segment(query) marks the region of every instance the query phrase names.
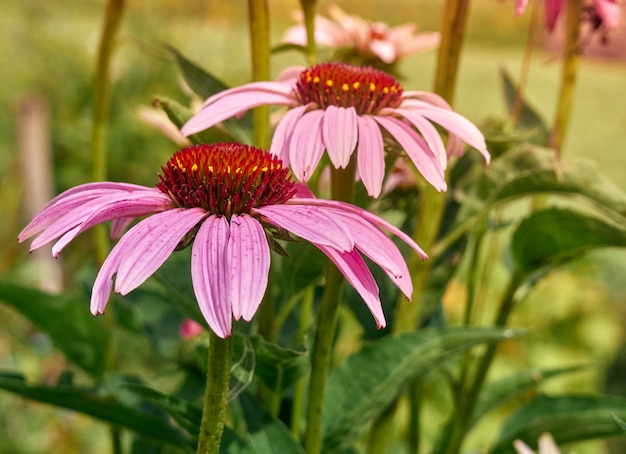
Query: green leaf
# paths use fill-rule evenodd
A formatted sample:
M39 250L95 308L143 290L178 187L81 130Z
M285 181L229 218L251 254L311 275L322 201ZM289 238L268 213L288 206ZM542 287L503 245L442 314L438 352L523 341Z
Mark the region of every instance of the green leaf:
M90 312L87 298L73 294L51 294L28 287L0 279L0 300L11 306L29 320L49 337L56 347L60 349L68 359L94 377L100 377L103 373L107 347L109 342L109 333L102 323L102 320L95 317Z
M416 332L387 336L366 346L359 352L353 355L329 375L324 403L323 433L324 437L324 452L334 452L351 445L365 429L370 421L381 413L411 381L441 367L446 361L478 344L508 339L515 335L515 331L504 329L465 328L444 330L436 329L426 329Z
M258 403L247 393L242 393L239 397L247 428L248 437L256 451L260 453L267 453L296 454L304 452L301 446L285 425L279 420L272 417L260 407Z
M491 452L497 454L514 453L513 444L514 439L520 439L531 446L535 446L540 435L546 432L550 433L558 444L604 437L623 435L623 429L615 422L615 418L626 419L626 399L613 396L589 396L573 395L553 397L541 395L528 404L520 408L508 418L504 424L498 439Z
M18 374L12 374L2 373L0 377L0 388L32 400L76 411L117 426L131 430L143 436L178 447L185 447L188 441L179 430L170 425L165 417L142 409L140 405L132 406L120 402L116 396L105 390L62 385L55 386L27 385L24 377Z
M290 349L283 348L277 345L266 341L258 336L252 336L251 341L255 352L256 360L256 365L255 374L269 389L281 391L288 388L308 371L309 363L309 359L305 352L301 352Z
M153 106L162 108L166 113L171 121L180 129L193 115L193 111L189 108L175 101L164 96L156 95L153 99ZM232 142L237 140L233 136L226 131L217 127L212 127L207 130L197 133L188 137L188 139L197 144L205 143Z
M524 371L488 384L484 386L479 396L470 425L470 427L476 424L480 418L490 411L512 399L517 397L531 390L537 389L545 380L565 374L579 371L588 366L582 365L575 366L554 369L536 370L530 370Z
M543 267L550 267L557 266L564 262L578 257L583 253L593 248L604 247L626 247L626 229L621 226L590 215L574 211L554 208L533 213L521 222L514 233L511 245L513 259L519 271L523 273L529 273Z
M204 100L215 94L223 91L229 88L227 85L211 74L186 58L182 54L172 47L168 47L182 73L184 79L192 90ZM250 112L246 112L239 120L230 119L223 122L228 132L242 142L249 143L252 129L252 116Z
M521 104L521 114L519 118L519 125L522 130L533 130L535 133L535 140L532 142L542 145L548 144L549 133L548 129L544 121L528 103L522 97ZM507 71L501 70L500 74L503 85L505 99L509 114L514 115L517 93L517 88Z

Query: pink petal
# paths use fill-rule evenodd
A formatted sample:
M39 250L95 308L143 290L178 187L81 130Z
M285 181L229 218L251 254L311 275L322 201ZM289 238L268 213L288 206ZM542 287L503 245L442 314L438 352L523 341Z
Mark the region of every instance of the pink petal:
M306 182L310 178L318 164L323 154L324 150L321 127L324 115L324 111L320 110L314 110L304 114L299 120L295 126L291 141L289 147L289 154L292 171L299 180Z
M134 218L119 218L113 220L111 224L110 235L110 239L114 241L119 239L130 226L134 220Z
M422 138L418 134L411 130L409 126L398 120L392 117L379 116L374 118L380 124L395 138L416 166L418 170L431 185L439 191L445 191L447 187L444 176L444 171L437 159Z
M245 321L250 321L261 302L266 291L270 266L270 251L264 229L258 221L249 215L232 215L230 222L230 236L227 249L229 255L232 308L232 313L236 321L243 317Z
M341 252L335 250L324 246L316 245L337 267L362 298L370 310L376 322L379 329L385 327L386 323L379 295L379 290L377 284L367 266L359 254L356 250Z
M303 71L307 69L306 67L302 66L291 66L286 68L278 75L277 80L279 82L287 82L291 84L291 86L295 85L295 81Z
M359 216L354 213L350 213L342 210L332 208L336 216L347 226L354 238L356 248L366 256L381 267L392 281L407 297L410 301L413 292L413 288L411 279L407 265L402 255L397 247L391 239L380 230L368 221Z
M289 166L289 146L294 132L295 126L302 116L310 106L310 105L299 106L289 110L285 114L278 124L273 135L272 141L269 152L281 159L284 166Z
M206 211L200 208L184 209L180 208L158 213L143 220L130 230L123 238L129 237L133 240L124 256L120 261L115 284L115 291L125 295L139 286L159 268L171 254L186 234L206 216Z
M357 171L369 195L376 198L380 195L385 170L384 153L384 144L382 134L378 125L373 118L368 115L358 116L358 134L357 157Z
M230 290L231 286L229 273L230 267L228 249L228 244L230 233L230 227L225 217L212 215L206 219L198 231L193 245L191 270L194 290L201 312L209 325L216 335L222 338L228 337L231 333L232 323L232 315Z
M254 212L260 214L270 223L280 228L285 229L310 242L332 247L341 251L348 251L354 249L354 242L350 233L342 223L336 222L333 218L328 215L326 210L314 206L284 205L270 205L263 207L254 209Z
M358 135L356 110L352 107L347 108L337 107L332 105L327 107L324 113L322 125L322 135L325 147L327 151L331 161L336 168L345 168L349 163L350 157L356 146Z
M595 0L594 4L598 14L604 26L609 30L614 30L620 28L622 23L622 13L620 4L615 0Z
M399 40L394 37L389 37L395 45L398 58L401 58L408 55L433 49L439 46L441 39L440 33L436 32L431 32L427 33L423 32L409 39L403 40Z
M515 5L515 17L519 17L524 13L526 9L528 4L528 0L516 0Z
M370 51L384 62L389 64L394 62L397 58L397 54L395 46L391 42L384 40L372 40L369 45Z
M565 0L545 0L544 6L545 8L545 14L546 26L549 31L553 31L557 21L559 15L565 3Z
M263 105L293 105L298 102L293 95L291 85L283 82L256 82L222 92L208 99L201 110L181 128L181 133L186 136L205 130L227 119L251 109Z
M446 148L436 128L417 111L413 111L408 109L395 109L395 111L403 116L413 124L422 135L431 150L437 158L441 167L445 170L447 166L447 157Z

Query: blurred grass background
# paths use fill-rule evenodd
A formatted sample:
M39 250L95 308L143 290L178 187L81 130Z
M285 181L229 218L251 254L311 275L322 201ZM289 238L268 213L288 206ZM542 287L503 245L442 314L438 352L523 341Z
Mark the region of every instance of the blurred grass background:
M22 206L29 193L20 169L19 117L25 106L35 100L48 115L54 193L90 180L91 84L105 1L92 0L52 2L40 0L0 0L0 81L0 241L0 273L23 282L37 282L37 269L29 259L27 246L17 244L16 235L28 220ZM189 96L183 91L175 65L163 56L162 44L170 44L232 86L249 81L250 69L246 3L242 1L201 0L140 2L129 0L113 62L111 121L108 139L110 180L154 185L157 171L177 146L135 116L139 106L148 106L156 93L187 103ZM548 385L556 389L603 390L606 378L605 370L620 352L624 333L626 284L623 279L626 257L621 251L602 251L585 258L572 267L549 275L516 312L511 324L533 329L526 339L504 345L502 370L590 362L598 366ZM504 107L498 73L504 67L515 77L520 68L528 18L513 18L513 0L475 2L470 19L466 51L463 57L455 108L478 124L491 117L504 116ZM581 61L571 128L565 144L565 157L588 156L596 160L609 177L626 191L626 60L618 58L604 59L590 56ZM2 392L0 396L0 453L98 453L107 450L106 429L86 418L22 400ZM0 369L22 371L33 380L54 381L65 363L45 338L13 311L0 305ZM438 29L441 0L361 1L337 1L345 11L392 24L415 21L423 31ZM530 101L550 123L552 119L559 77L558 50L535 52L526 93ZM408 58L399 67L409 89L428 90L432 87L435 52ZM65 286L76 287L80 277L91 273L85 247L78 243L64 252ZM297 0L271 0L273 45L277 43L283 30L292 24L289 13L298 7ZM292 51L273 57L273 74L292 64L304 64L304 58ZM460 284L450 286L445 305L452 322L460 309L455 303L464 290ZM477 447L490 438L496 427L487 425L473 439ZM626 46L625 31L616 34L608 47ZM325 14L327 2L321 1L318 11ZM591 453L600 445L592 444ZM489 301L489 287L484 296Z

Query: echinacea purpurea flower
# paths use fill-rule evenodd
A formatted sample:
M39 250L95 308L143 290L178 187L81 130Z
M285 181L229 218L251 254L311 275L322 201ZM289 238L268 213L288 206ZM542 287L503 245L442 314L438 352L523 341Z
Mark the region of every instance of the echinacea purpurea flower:
M31 251L55 240L52 252L55 257L78 235L92 226L110 220L112 237L119 238L100 269L94 284L91 299L91 311L95 314L103 313L112 290L125 295L139 286L156 271L175 250L192 244L191 273L194 291L201 311L211 329L220 337L230 336L232 329L232 318L250 321L259 306L267 285L270 262L269 234L288 232L314 244L332 260L369 307L379 327L386 326L376 283L361 254L378 264L407 297L411 298L412 286L406 263L394 243L381 229L397 235L424 259L426 255L407 235L387 222L362 209L347 203L317 199L303 185L294 182L278 158L259 148L233 143L192 146L177 152L162 169L156 188L113 182L89 183L69 189L49 202L18 236L20 242L37 235L30 247ZM145 217L124 233L134 218Z

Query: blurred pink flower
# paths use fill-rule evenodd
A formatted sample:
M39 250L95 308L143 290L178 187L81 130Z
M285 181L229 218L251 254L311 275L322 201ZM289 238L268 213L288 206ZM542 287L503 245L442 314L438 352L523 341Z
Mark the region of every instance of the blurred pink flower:
M405 261L394 243L381 229L391 232L407 243L424 260L427 256L406 234L377 216L350 204L313 198L308 189L290 180L288 170L276 157L263 150L240 144L211 144L186 148L176 153L163 168L156 188L109 182L90 183L70 189L50 201L17 237L20 242L37 235L30 247L31 251L58 238L51 251L55 257L79 234L96 224L112 220L112 236L121 237L104 262L95 281L91 298L91 311L95 314L104 313L116 274L114 291L125 295L139 286L158 269L173 252L192 243L191 273L194 290L200 309L209 325L219 337L231 335L232 318L250 321L259 306L267 285L270 262L268 235L291 233L314 244L334 262L369 307L379 327L386 326L376 283L361 254L378 264L409 299L412 293L412 284ZM124 233L133 218L148 216Z
M391 64L411 54L429 50L438 46L440 41L440 36L439 32L418 33L415 25L409 23L391 27L381 22L371 22L355 15L349 15L336 5L330 4L328 8L330 19L320 16L315 16L315 40L317 44L334 48L348 49L353 48L357 54L367 57L375 56L386 64ZM286 30L282 38L282 42L303 46L307 46L306 27L301 23ZM299 12L296 19L302 23L302 16Z
M619 28L622 23L621 9L619 0L594 0L585 6L585 12L595 23L594 28L598 28L602 25L609 30L613 30ZM550 32L553 31L557 20L565 4L565 0L544 0L545 15L546 27ZM524 13L528 4L529 0L516 0L516 15L519 16Z
M455 136L481 152L488 163L490 158L482 133L467 119L453 111L444 99L433 93L417 91L405 91L395 78L381 70L339 63L324 63L308 68L293 67L286 69L277 82L256 82L233 88L210 97L199 112L182 127L181 132L187 136L206 129L257 106L271 104L287 106L289 110L278 124L273 137L270 152L289 165L297 178L306 183L314 172L325 150L334 168L345 168L356 150L357 173L371 196L376 197L380 194L385 171L383 130L387 131L403 149L425 179L439 191L446 190L444 175L449 153L458 154L458 146L447 149L434 123L450 132L449 145L458 144Z
M540 436L538 443L538 450L537 454L562 454L555 442L552 436L548 433L545 433ZM536 454L530 447L520 440L514 440L514 447L518 454Z
M193 338L202 334L203 330L202 325L195 321L191 319L184 319L181 323L179 327L179 336L183 339L187 340Z

